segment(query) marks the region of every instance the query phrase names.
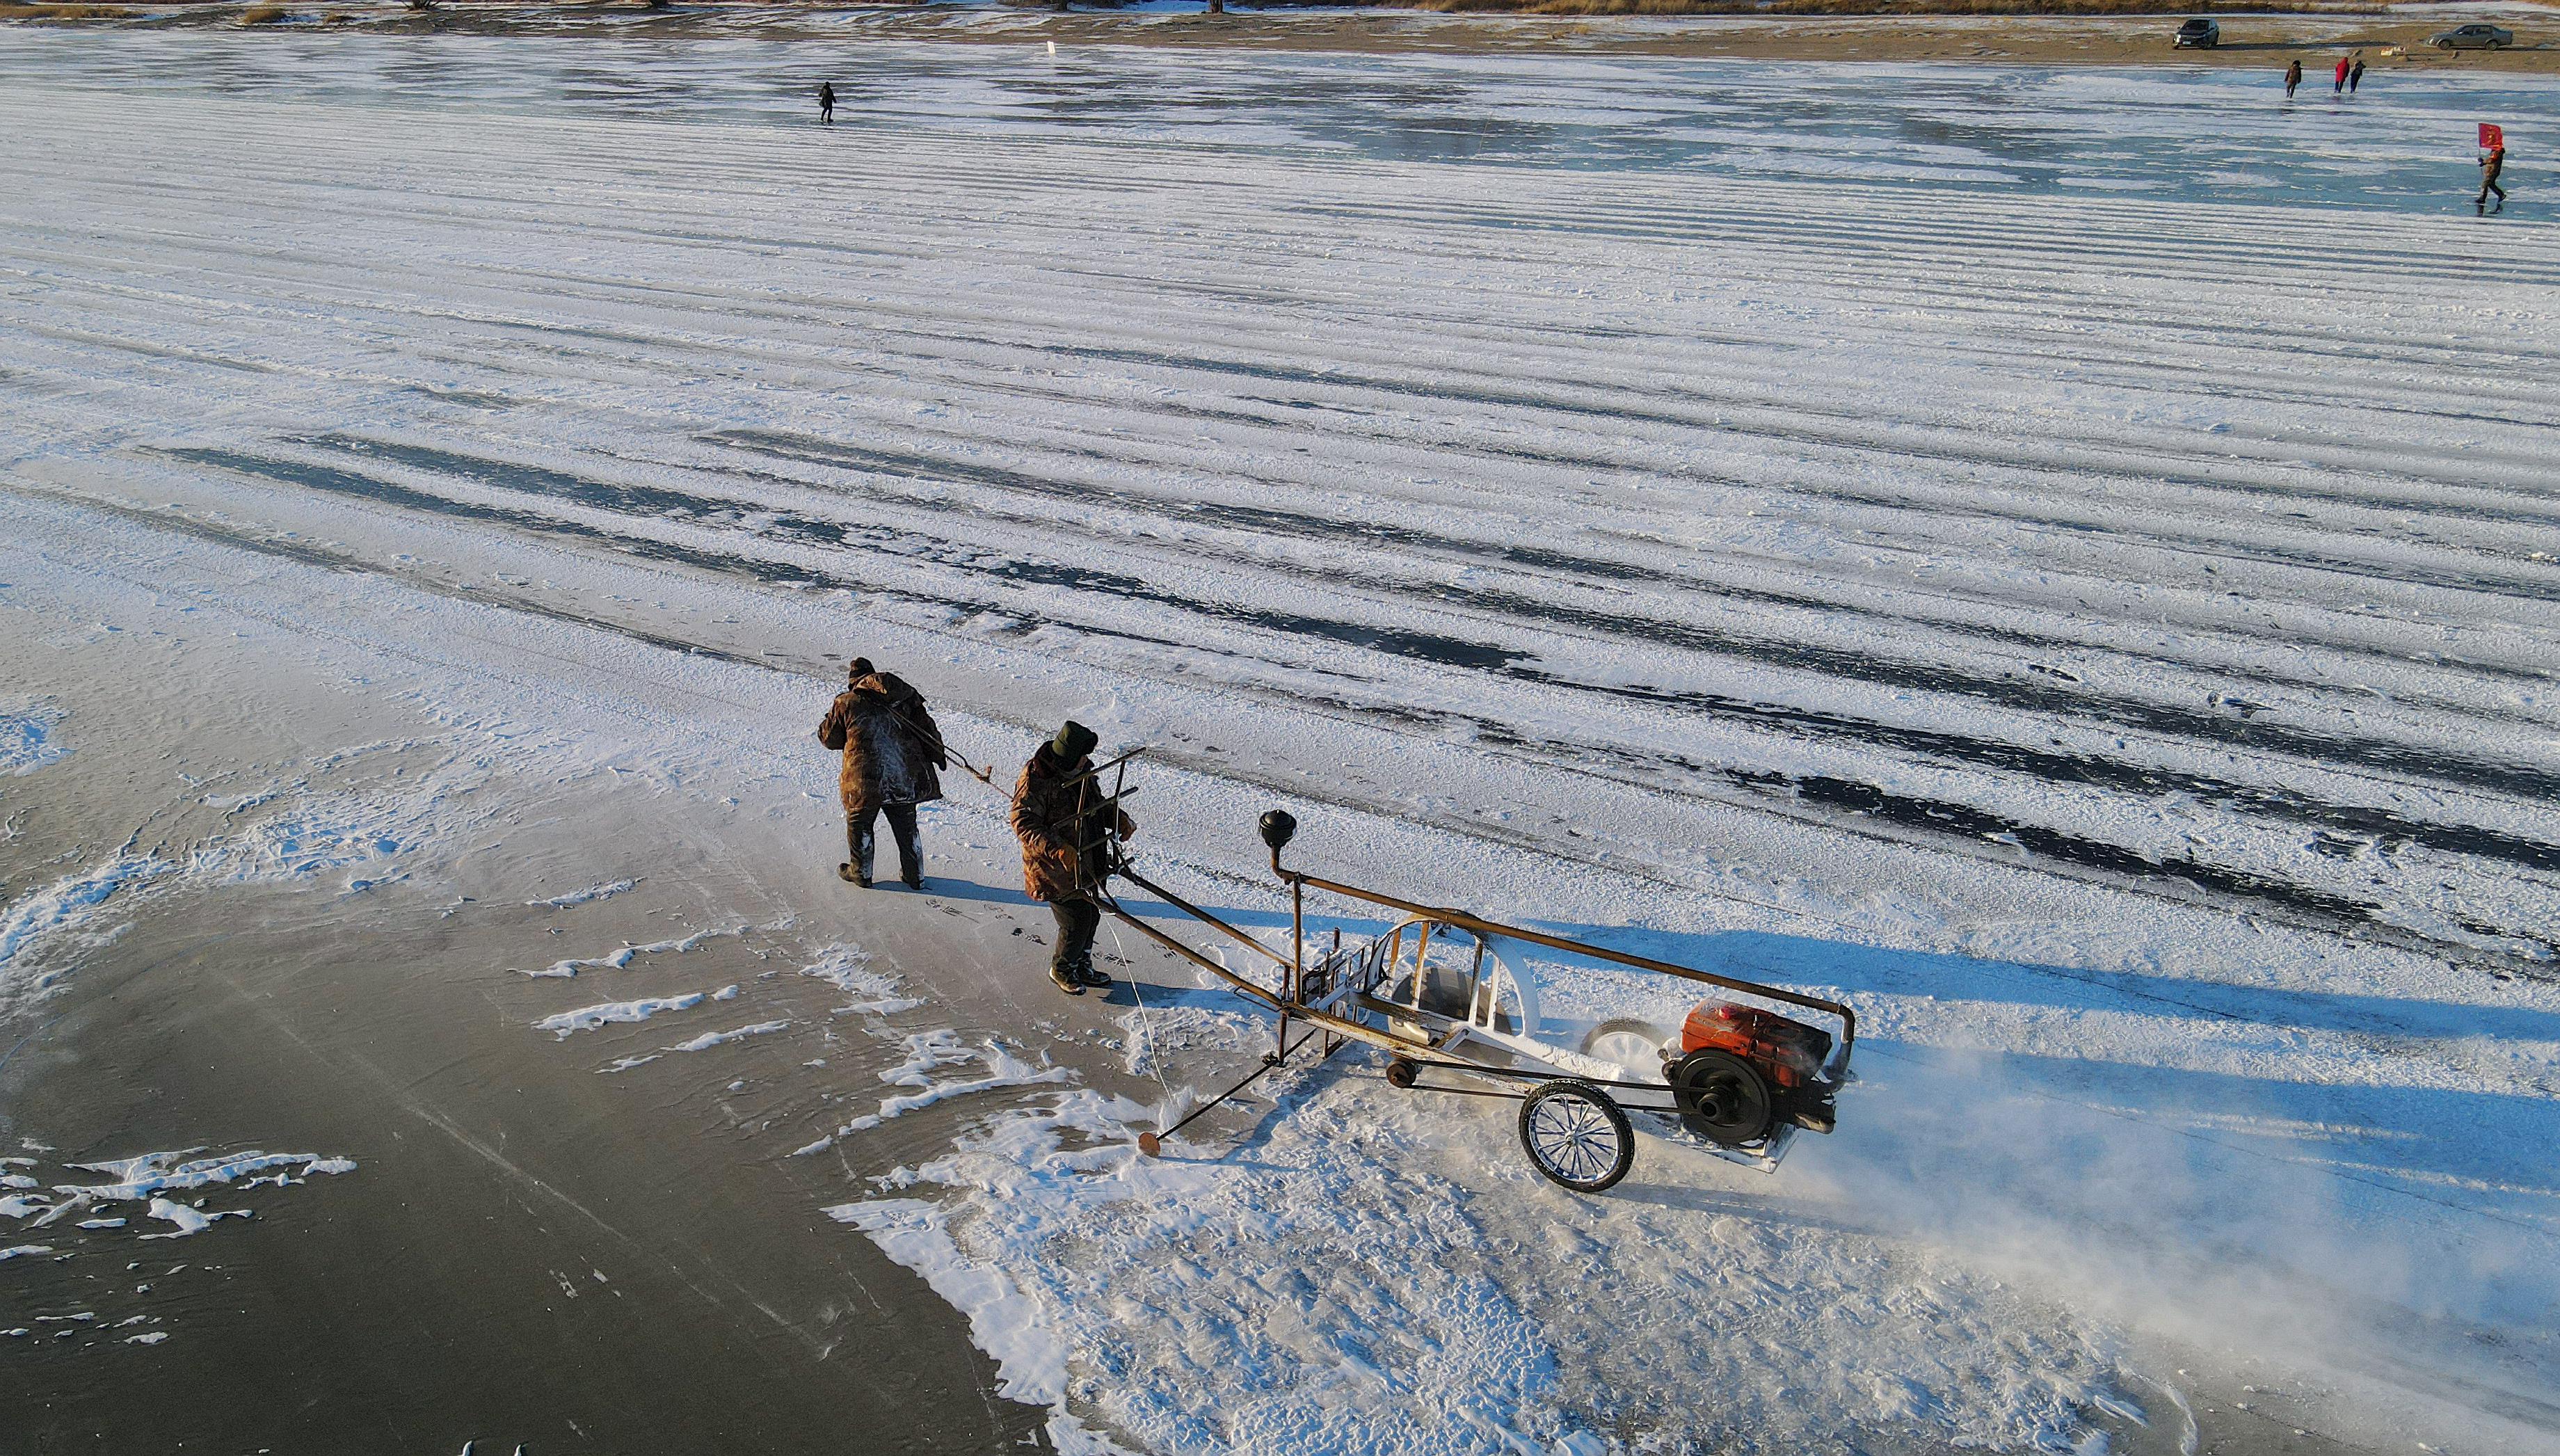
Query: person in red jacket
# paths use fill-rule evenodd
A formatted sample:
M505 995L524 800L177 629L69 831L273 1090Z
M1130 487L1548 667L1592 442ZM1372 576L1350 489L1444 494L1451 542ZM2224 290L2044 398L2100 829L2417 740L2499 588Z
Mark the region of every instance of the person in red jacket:
M2334 68L2333 94L2343 94L2350 66L2348 58L2342 55L2337 61Z

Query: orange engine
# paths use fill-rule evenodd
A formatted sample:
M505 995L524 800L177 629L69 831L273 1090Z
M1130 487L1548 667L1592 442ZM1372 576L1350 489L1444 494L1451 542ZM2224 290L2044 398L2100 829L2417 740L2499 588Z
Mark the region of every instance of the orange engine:
M1833 1038L1826 1032L1760 1008L1709 999L1692 1008L1681 1028L1680 1045L1682 1054L1708 1049L1724 1051L1763 1068L1776 1088L1795 1089L1817 1078L1832 1050Z

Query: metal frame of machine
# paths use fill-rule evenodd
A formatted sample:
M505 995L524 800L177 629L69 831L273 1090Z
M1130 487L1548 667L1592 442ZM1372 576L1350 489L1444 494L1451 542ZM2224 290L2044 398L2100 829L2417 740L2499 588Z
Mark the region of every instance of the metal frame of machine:
M1633 1166L1634 1140L1626 1108L1677 1119L1718 1156L1774 1172L1798 1130L1832 1131L1835 1095L1848 1080L1856 1014L1839 1002L1630 954L1330 880L1281 864L1297 822L1282 810L1266 812L1258 823L1274 874L1290 889L1291 953L1284 955L1133 869L1118 833L1128 765L1140 748L1089 770L1079 812L1078 888L1108 913L1278 1017L1274 1047L1250 1076L1139 1145L1152 1157L1179 1128L1317 1044L1317 1064L1355 1042L1388 1052L1387 1081L1400 1088L1519 1099L1520 1142L1537 1172L1569 1190L1596 1194L1616 1184ZM1603 1022L1575 1049L1543 1041L1539 986L1506 950L1506 942L1542 947L1700 984L1837 1019L1840 1036L1748 1004L1702 1003L1677 1041ZM1110 889L1113 878L1126 881L1271 963L1279 984L1265 986L1123 908ZM1304 901L1310 889L1399 911L1404 917L1367 942L1344 946L1336 931L1328 948L1310 959ZM1426 1072L1458 1074L1474 1085L1423 1077ZM1115 773L1110 795L1094 794L1106 772Z

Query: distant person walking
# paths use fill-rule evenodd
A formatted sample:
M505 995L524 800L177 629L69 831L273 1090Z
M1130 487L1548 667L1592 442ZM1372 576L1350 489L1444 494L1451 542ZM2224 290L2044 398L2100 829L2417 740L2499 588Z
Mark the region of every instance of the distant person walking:
M2348 58L2340 57L2335 64L2333 83L2333 95L2343 94L2350 66Z
M2365 73L2366 65L2358 51L2353 57L2347 80L2347 88L2350 94L2359 89L2361 77Z
M2290 63L2284 75L2285 87L2288 98L2292 99L2303 79L2303 66L2298 58Z
M1088 987L1108 987L1112 979L1092 966L1091 949L1102 911L1087 892L1105 866L1098 859L1113 827L1123 839L1136 829L1127 815L1105 804L1089 756L1098 739L1091 730L1070 720L1027 761L1015 790L1009 821L1022 844L1026 889L1031 898L1048 903L1058 935L1050 956L1049 979L1068 995L1079 995Z
M2491 192L2496 194L2500 211L2507 196L2499 184L2505 153L2502 139L2480 158L2482 180L2481 191L2476 199L2476 207L2484 207Z
M937 771L948 763L941 736L919 692L894 675L877 672L869 659L856 658L850 666L848 687L834 702L817 731L823 746L843 752L838 786L847 817L849 861L839 867L840 878L868 889L874 882L876 820L884 813L897 846L902 884L921 890L923 857L917 830L917 805L942 798Z
M822 81L818 95L818 103L821 115L822 124L831 125L836 102L836 94L830 81Z

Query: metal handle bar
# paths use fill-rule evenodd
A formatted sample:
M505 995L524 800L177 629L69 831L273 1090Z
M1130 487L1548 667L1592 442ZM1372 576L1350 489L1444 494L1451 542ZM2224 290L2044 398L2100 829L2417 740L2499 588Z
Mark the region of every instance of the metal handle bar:
M1463 910L1430 906L1282 868L1276 847L1271 856L1273 872L1290 884L1308 886L1434 919L1482 934L1507 937L1755 996L1762 996L1836 1016L1843 1025L1839 1063L1844 1067L1855 1033L1855 1013L1849 1006L1772 986L1740 980L1482 918Z

